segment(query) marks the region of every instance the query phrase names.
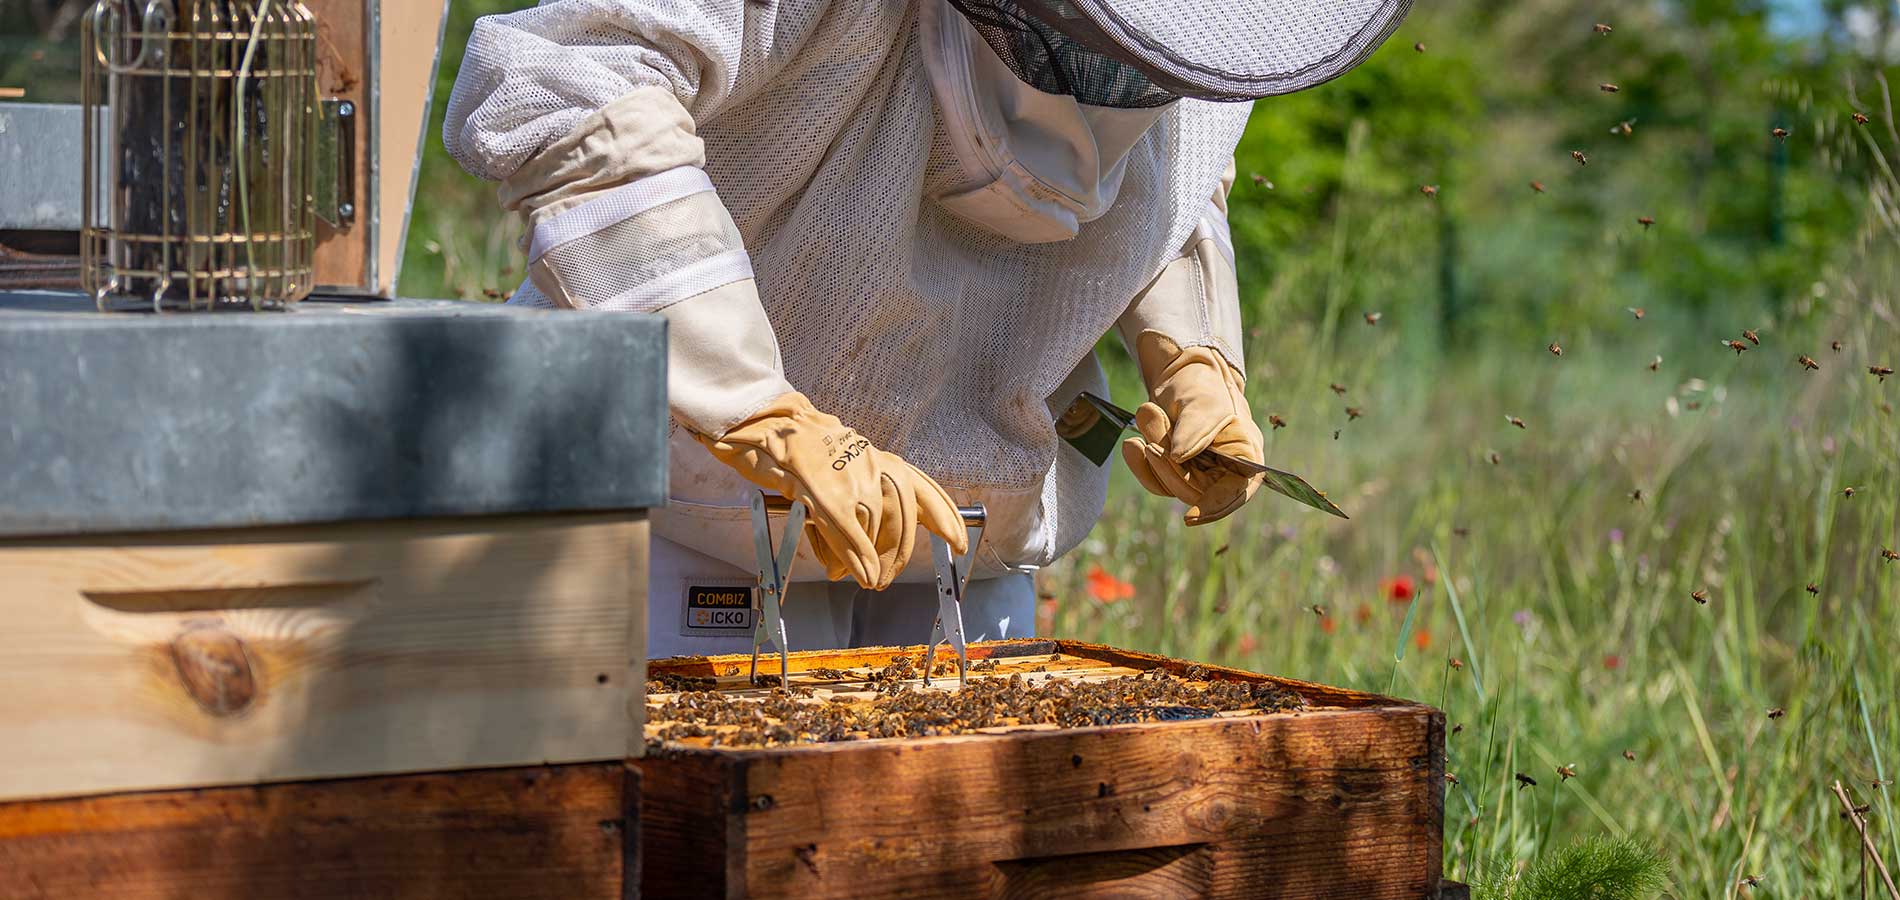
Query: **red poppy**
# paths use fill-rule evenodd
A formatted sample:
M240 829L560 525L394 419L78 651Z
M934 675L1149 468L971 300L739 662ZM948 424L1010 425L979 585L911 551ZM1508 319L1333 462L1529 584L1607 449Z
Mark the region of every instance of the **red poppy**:
M1241 635L1238 639L1235 646L1235 651L1240 654L1245 655L1253 653L1258 648L1258 641L1254 634L1249 633Z
M1320 618L1320 626L1323 632L1327 634L1331 634L1335 633L1337 626L1335 620L1330 616L1324 616Z
M1613 671L1619 669L1622 665L1622 660L1620 656L1616 654L1605 654L1602 659L1602 664L1605 669Z
M1382 580L1380 590L1391 603L1405 603L1410 601L1415 593L1415 583L1410 576L1401 575Z
M1354 617L1357 624L1364 625L1372 620L1373 612L1369 605L1362 603L1355 608Z
M1416 648L1422 651L1429 649L1431 642L1431 635L1428 629L1420 628L1413 631L1413 642Z
M1092 597L1103 603L1111 603L1134 596L1135 588L1133 584L1119 579L1111 575L1097 564L1087 574L1087 590Z

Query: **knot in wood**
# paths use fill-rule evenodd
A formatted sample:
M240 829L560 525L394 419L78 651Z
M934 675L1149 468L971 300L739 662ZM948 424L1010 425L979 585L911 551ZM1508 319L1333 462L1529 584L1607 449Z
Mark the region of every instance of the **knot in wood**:
M191 624L171 642L171 657L180 680L190 696L208 714L222 718L240 715L253 704L257 695L257 683L243 640L215 623Z

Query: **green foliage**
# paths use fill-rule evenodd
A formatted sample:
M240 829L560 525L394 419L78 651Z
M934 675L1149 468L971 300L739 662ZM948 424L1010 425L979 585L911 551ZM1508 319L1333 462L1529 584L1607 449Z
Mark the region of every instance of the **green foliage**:
M1593 836L1543 856L1521 871L1509 863L1494 860L1482 877L1471 883L1473 900L1644 900L1659 891L1666 881L1667 865L1655 849L1632 840Z

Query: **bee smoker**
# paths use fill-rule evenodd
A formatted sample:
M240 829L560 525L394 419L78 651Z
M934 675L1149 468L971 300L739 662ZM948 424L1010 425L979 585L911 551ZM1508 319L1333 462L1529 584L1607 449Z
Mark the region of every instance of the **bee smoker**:
M308 296L315 284L313 258L316 240L315 153L318 112L316 28L311 13L296 0L98 0L86 17L82 47L83 187L80 280L102 309L200 310L277 308Z

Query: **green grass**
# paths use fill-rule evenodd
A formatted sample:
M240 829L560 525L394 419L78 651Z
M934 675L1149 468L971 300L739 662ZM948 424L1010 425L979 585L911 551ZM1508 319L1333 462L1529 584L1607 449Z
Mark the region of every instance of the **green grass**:
M1900 536L1900 378L1880 383L1866 368L1900 358L1900 322L1891 288L1900 282L1900 235L1877 222L1817 266L1814 284L1786 319L1682 320L1656 305L1641 322L1619 308L1561 335L1561 358L1535 340L1434 357L1405 350L1426 323L1391 314L1370 327L1353 311L1320 321L1263 322L1252 337L1249 386L1257 419L1278 412L1291 424L1269 436L1269 461L1307 476L1354 516L1340 522L1267 493L1223 523L1186 529L1177 504L1147 495L1119 470L1104 519L1077 553L1043 573L1045 631L1419 699L1443 707L1458 732L1449 738L1449 767L1462 782L1446 790L1446 864L1450 877L1478 878L1485 860L1529 860L1592 833L1631 838L1660 849L1669 863L1669 897L1730 897L1763 890L1794 896L1845 896L1858 881L1857 841L1826 787L1838 778L1873 808L1872 825L1890 866L1900 861L1900 835L1891 816L1890 777L1900 725L1890 702L1900 687L1900 565L1880 557ZM1090 598L1085 575L1098 567L1137 586L1134 598L1107 603ZM1411 604L1382 595L1381 580L1404 575L1420 587ZM1757 327L1763 343L1738 357L1717 341ZM1311 278L1298 286L1275 280L1266 292L1327 292ZM1120 369L1116 394L1136 399L1140 388ZM1364 406L1366 417L1348 423L1345 405ZM1822 369L1805 372L1796 355L1812 355ZM1536 778L1538 787L1518 790L1516 772ZM1757 875L1762 888L1737 888L1740 878Z

